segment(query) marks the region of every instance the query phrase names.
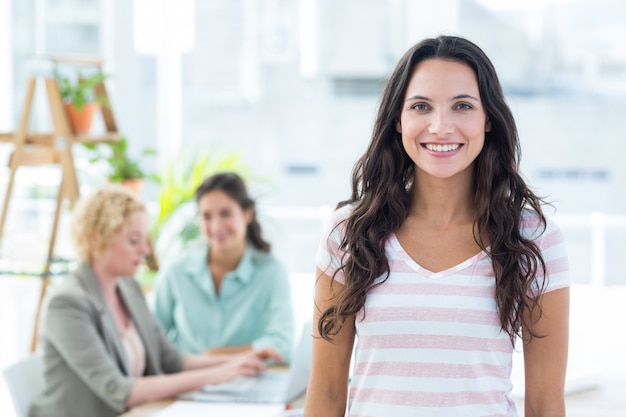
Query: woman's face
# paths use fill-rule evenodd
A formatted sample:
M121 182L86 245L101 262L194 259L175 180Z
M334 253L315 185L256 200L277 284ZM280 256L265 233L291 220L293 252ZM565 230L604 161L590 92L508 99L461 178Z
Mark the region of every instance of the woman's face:
M99 263L113 276L131 276L135 274L139 266L150 252L150 248L148 245L148 219L146 213L142 211L137 211L130 215L106 248L96 255Z
M199 208L200 228L209 241L211 248L219 250L239 249L245 246L247 239L247 226L251 222L253 213L251 209L244 210L237 201L233 199L226 193L220 190L214 190L203 195L199 200L198 204Z
M424 174L437 178L445 179L461 175L471 175L471 168L476 158L483 148L486 133L491 128L481 101L476 75L470 67L462 63L438 59L429 59L418 64L414 70L407 88L400 118L395 127L402 136L403 147L416 166L416 175Z

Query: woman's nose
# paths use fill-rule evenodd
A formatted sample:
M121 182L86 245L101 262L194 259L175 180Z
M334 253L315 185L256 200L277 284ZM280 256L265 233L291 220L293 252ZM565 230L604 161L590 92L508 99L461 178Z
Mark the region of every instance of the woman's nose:
M147 256L151 255L152 250L151 249L151 245L149 241L147 240L141 245L141 249L143 256Z
M223 220L218 217L211 219L211 220L208 225L208 229L212 232L214 233L220 230L221 230L222 226Z
M446 136L454 132L455 129L454 124L450 117L444 112L433 112L429 128L429 133L439 136Z

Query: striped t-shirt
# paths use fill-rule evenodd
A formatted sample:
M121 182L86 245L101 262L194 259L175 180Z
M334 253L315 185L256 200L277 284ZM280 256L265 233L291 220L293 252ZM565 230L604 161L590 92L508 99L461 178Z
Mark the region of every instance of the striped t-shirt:
M510 378L513 348L508 334L501 330L495 299L495 279L490 258L483 252L447 270L435 273L422 268L404 250L393 233L386 242L386 254L391 272L386 282L369 290L363 309L356 316L356 344L348 404L350 417L383 417L426 416L431 417L518 416L511 395L512 385ZM548 219L545 233L537 215L531 211L525 211L521 230L526 237L533 238L542 252L547 270L546 292L569 286L568 264L564 239L556 225ZM340 264L342 252L338 249L343 229L340 225L322 239L317 255L317 266L331 277ZM331 225L336 226L349 215L352 206L345 206L335 212ZM345 279L340 271L335 278L341 284Z

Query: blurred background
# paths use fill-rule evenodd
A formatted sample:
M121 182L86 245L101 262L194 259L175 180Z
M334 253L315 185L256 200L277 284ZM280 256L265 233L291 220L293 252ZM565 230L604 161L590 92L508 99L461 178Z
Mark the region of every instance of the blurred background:
M483 48L496 67L518 125L522 147L521 170L535 191L554 203L549 212L565 232L569 247L573 287L572 312L571 387L577 394L567 415L625 416L625 405L611 386L626 388L626 340L621 333L626 280L621 257L626 247L626 116L626 2L613 0L174 0L0 0L0 132L14 131L21 116L28 78L49 71L46 56L102 56L110 100L121 133L128 139L129 153L139 156L147 148L157 149L157 154L142 160L142 169L162 177L171 165L191 160L196 154L236 155L249 174L263 224L276 252L296 277L313 272L315 250L326 216L338 201L348 197L352 165L367 146L383 82L406 49L424 37L450 33L468 37ZM0 269L13 271L34 268L45 259L60 175L59 167L38 167L19 170L0 247ZM0 271L1 366L27 351L33 306L36 302L35 279L19 281ZM79 148L74 155L82 194L106 182L106 167L89 161L88 153ZM30 128L49 131L51 122L44 88L36 91ZM4 199L8 173L7 162L14 145L0 142L0 198ZM148 180L141 194L156 217L159 211L160 184ZM72 258L64 212L56 247L60 256ZM304 279L293 286L309 303L311 281ZM158 255L166 261L167 249Z

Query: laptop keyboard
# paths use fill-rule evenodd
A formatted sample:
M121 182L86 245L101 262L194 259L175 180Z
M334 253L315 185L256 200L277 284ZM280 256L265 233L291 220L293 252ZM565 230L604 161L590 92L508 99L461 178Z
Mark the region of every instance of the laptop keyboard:
M257 380L255 377L243 376L239 376L231 380L220 384L205 385L203 388L203 392L243 392L248 390L252 388L255 384Z

